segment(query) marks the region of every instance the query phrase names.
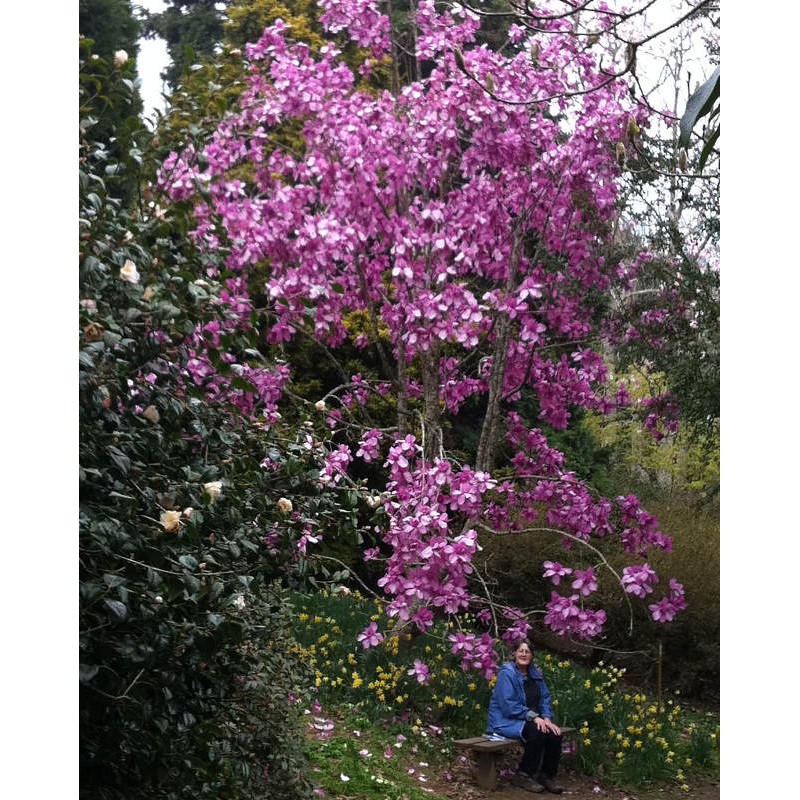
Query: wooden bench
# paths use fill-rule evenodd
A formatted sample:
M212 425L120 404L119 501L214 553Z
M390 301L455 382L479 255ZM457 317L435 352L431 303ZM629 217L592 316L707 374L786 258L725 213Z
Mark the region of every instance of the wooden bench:
M452 741L456 748L474 754L476 758L476 779L478 786L484 789L493 790L497 787L498 769L500 757L504 752L512 748L521 747L523 743L518 739L494 738L488 738L484 736L479 736L465 739L456 740ZM576 731L575 727L563 727L561 730L562 736L566 737Z

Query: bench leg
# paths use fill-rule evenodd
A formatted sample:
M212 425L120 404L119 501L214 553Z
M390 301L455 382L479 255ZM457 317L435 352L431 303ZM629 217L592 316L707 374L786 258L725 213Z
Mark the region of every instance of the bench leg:
M477 782L480 787L489 790L494 790L497 785L497 753L493 752L477 752Z

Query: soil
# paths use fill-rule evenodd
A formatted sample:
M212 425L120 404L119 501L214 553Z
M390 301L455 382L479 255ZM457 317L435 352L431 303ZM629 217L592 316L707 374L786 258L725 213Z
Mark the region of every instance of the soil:
M565 790L561 796L565 800L677 800L681 798L689 800L720 800L719 782L709 782L691 785L688 790L683 790L678 786L669 786L628 791L581 774L567 766L559 771L557 782ZM441 796L459 800L530 800L537 796L543 799L556 796L545 792L537 795L511 785L508 777L500 776L496 790L490 791L477 787L470 763L456 760L460 762L453 764L450 771L451 780L430 776L427 786Z

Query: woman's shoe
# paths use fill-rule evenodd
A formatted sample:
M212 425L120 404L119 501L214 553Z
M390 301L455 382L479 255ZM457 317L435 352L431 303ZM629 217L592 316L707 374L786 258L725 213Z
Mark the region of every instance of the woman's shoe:
M537 782L532 776L522 771L518 771L511 777L511 784L516 787L521 788L534 793L541 793L544 791L544 787Z
M560 794L563 793L563 787L556 785L553 778L549 778L543 774L540 774L536 777L540 785L549 792L556 794Z

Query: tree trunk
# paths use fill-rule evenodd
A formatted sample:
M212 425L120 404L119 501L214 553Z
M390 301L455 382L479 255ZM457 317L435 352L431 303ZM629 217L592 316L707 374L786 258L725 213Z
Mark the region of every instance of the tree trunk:
M495 325L495 339L486 412L481 431L476 459L476 470L491 472L494 466L499 431L500 415L511 326L511 320L504 314L497 317ZM518 227L515 232L505 290L507 296L516 288L519 259L522 246L521 235Z
M422 356L423 362L424 408L425 417L423 421L424 427L424 453L426 461L431 462L437 457L443 457L442 446L441 411L440 397L439 350L438 345Z

